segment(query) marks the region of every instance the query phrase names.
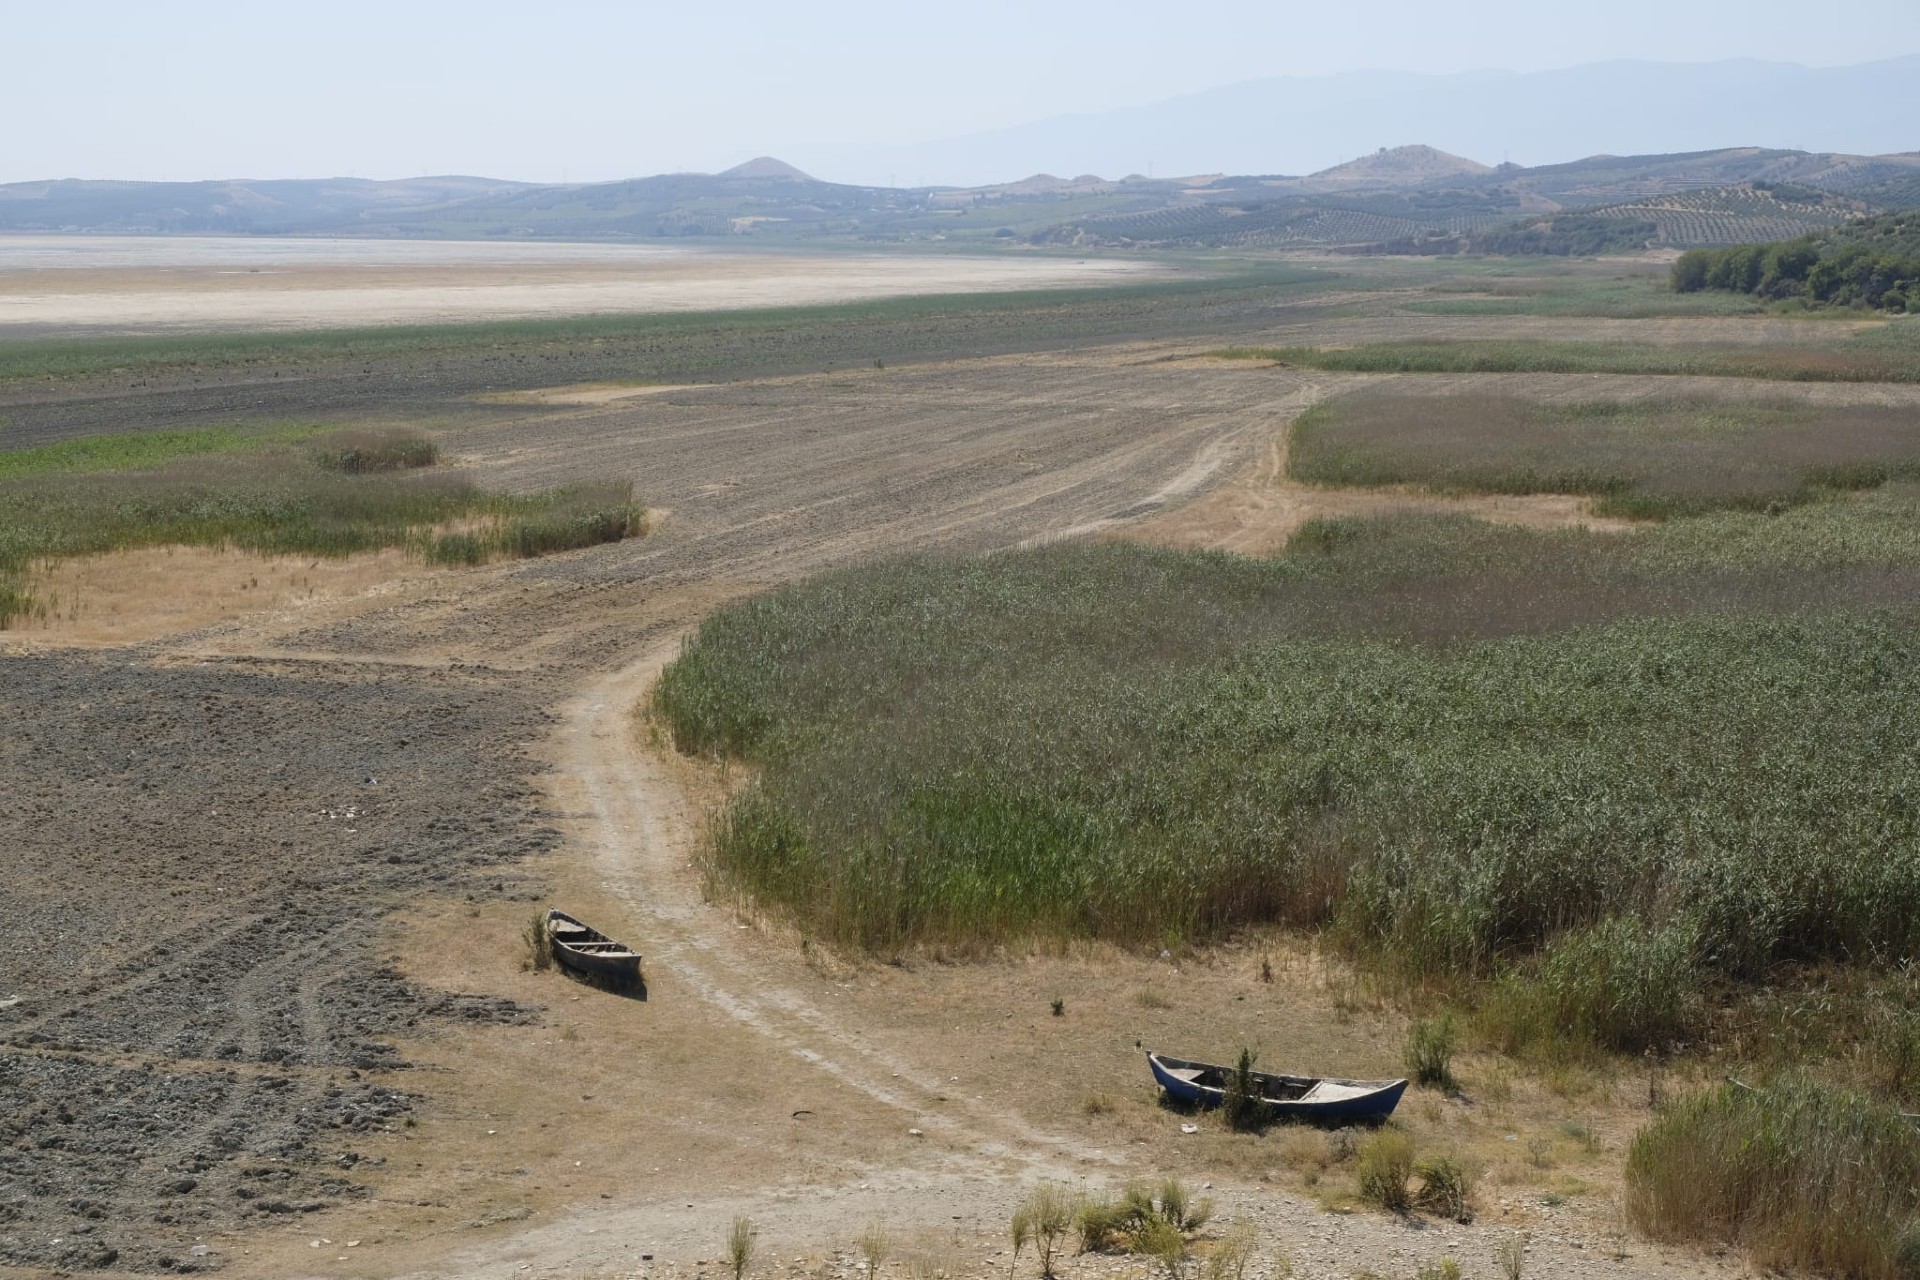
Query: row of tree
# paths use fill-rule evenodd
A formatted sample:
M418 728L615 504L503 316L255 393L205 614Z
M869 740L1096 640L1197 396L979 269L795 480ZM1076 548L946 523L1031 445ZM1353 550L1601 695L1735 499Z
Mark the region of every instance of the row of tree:
M1771 299L1798 298L1818 305L1859 306L1894 312L1920 311L1920 222L1905 214L1888 219L1873 219L1832 232L1824 232L1781 243L1688 250L1673 263L1671 281L1674 291L1726 290Z

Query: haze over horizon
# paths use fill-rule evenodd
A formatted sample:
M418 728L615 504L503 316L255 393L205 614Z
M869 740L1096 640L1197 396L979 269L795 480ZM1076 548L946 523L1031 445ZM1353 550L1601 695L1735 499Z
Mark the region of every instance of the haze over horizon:
M1027 151L970 154L949 140L1018 135L1071 118L1137 111L1284 77L1335 77L1390 68L1431 76L1528 74L1624 59L1682 64L1754 59L1816 67L1852 66L1920 50L1920 10L1904 0L1858 0L1842 23L1806 23L1803 8L1780 0L1684 5L1626 0L1598 14L1550 14L1514 0L1475 5L1473 22L1408 0L1379 0L1359 33L1345 13L1226 0L1201 23L1178 23L1149 5L1073 1L1037 11L1005 0L983 0L960 17L863 0L805 13L755 0L711 13L559 0L532 18L495 0L391 6L341 0L323 18L213 0L157 8L113 0L81 12L48 9L9 16L10 76L0 84L0 108L35 127L17 131L0 157L0 183L70 177L145 180L470 174L538 182L611 180L667 171L715 171L769 153L827 180L904 185L998 181L1024 177ZM1307 171L1383 146L1424 142L1483 160L1539 164L1642 148L1630 101L1580 105L1597 128L1617 117L1620 144L1547 150L1427 129L1424 108L1407 120L1357 121L1365 131L1287 150L1285 121L1249 120L1276 140L1267 163L1247 164L1200 129L1169 127L1171 143L1142 135L1133 151L1063 140L1032 149L1040 167L1079 172ZM1670 150L1734 144L1857 150L1847 138L1716 137L1704 144L1668 110ZM1920 149L1916 105L1863 93L1857 108L1891 118L1884 134Z

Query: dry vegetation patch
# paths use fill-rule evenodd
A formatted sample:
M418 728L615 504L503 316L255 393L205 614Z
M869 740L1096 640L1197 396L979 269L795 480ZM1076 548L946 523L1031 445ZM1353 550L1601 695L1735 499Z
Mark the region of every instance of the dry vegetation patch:
M1728 508L1768 511L1812 500L1825 490L1856 490L1920 475L1920 434L1910 407L1871 405L1811 405L1803 401L1708 394L1552 403L1497 391L1435 396L1394 384L1353 393L1308 411L1294 425L1289 454L1289 472L1299 480L1342 486L1416 485L1445 492L1591 494L1598 514L1634 518L1662 518Z
M1730 345L1671 344L1643 341L1583 341L1544 337L1500 339L1447 338L1382 341L1343 346L1225 347L1210 353L1221 358L1262 362L1278 366L1355 373L1619 374L1701 376L1795 382L1912 382L1920 379L1920 360L1915 360L1920 331L1909 323L1849 333L1833 332L1822 344L1748 348Z
M1731 1084L1690 1097L1660 1115L1634 1140L1628 1161L1627 1209L1635 1224L1655 1237L1738 1245L1763 1266L1882 1280L1910 1278L1920 1266L1920 1138L1912 1119L1859 1095L1792 1076L1762 1091Z
M186 433L180 441L141 442L137 436L110 449L79 442L0 455L0 630L18 621L49 622L63 611L58 595L35 587L35 571L77 556L171 546L235 549L264 556L301 555L340 559L356 553L398 548L429 564L475 564L493 558L535 555L615 540L645 532L645 513L633 500L631 482L599 482L519 496L482 491L468 476L436 469L433 441L413 431L335 433L306 442ZM71 621L78 602L70 595L63 608Z
M84 646L126 644L197 630L219 622L262 613L299 616L356 607L348 602L378 600L388 591L435 571L397 548L345 557L273 556L222 548L166 546L115 551L54 561L37 567L24 580L25 592L35 603L30 616L15 617L6 633L20 642Z

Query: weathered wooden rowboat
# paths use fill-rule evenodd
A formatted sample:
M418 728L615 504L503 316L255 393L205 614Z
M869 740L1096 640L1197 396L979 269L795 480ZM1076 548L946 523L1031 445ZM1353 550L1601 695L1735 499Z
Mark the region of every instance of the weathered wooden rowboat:
M547 929L554 957L563 966L616 987L629 988L639 984L641 955L556 907L547 914Z
M1304 1077L1256 1072L1252 1075L1274 1118L1322 1121L1360 1121L1384 1119L1392 1114L1407 1086L1407 1080L1359 1080ZM1220 1107L1233 1068L1184 1060L1150 1052L1146 1056L1155 1079L1170 1098L1193 1106Z

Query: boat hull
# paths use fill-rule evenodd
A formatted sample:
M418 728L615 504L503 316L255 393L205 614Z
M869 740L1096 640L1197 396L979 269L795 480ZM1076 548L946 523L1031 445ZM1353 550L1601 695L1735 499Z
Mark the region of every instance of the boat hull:
M1392 1115L1407 1086L1407 1080L1357 1080L1299 1077L1254 1073L1265 1102L1273 1118L1327 1122L1358 1122L1383 1120ZM1148 1062L1155 1080L1172 1100L1207 1109L1224 1103L1224 1088L1214 1080L1224 1080L1231 1069L1149 1053Z
M637 981L640 973L640 957L633 954L609 956L576 950L564 944L556 943L554 949L555 960L564 966L582 974L620 985L631 985Z
M555 962L597 983L623 989L635 987L641 982L641 956L579 920L556 908L549 911L547 918L548 937Z

